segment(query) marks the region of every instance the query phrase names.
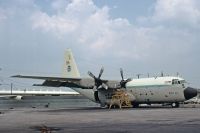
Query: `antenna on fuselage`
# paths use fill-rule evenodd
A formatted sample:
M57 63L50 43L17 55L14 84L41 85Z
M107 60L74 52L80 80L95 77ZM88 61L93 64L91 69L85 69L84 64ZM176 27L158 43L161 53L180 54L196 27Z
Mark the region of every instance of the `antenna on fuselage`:
M147 73L148 78L151 76L149 75L151 74Z
M162 70L161 73L161 77L164 77L164 74Z
M179 72L177 72L176 75L178 78L180 76Z
M138 74L136 75L138 79L139 79L142 74Z

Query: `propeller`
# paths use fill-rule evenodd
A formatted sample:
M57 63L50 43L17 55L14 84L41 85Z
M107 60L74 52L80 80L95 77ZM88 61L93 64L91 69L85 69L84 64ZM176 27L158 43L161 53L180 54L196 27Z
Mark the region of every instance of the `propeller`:
M102 67L98 76L97 78L93 73L92 74L89 70L88 73L88 75L94 79L95 84L93 88L94 91L96 91L101 88L109 89L108 88L108 86L104 83L103 82L101 79L102 74L104 70L104 68Z
M122 88L126 88L126 83L132 80L130 79L132 78L129 78L125 80L124 77L123 70L124 69L120 68L120 72L122 80L120 82L120 87Z

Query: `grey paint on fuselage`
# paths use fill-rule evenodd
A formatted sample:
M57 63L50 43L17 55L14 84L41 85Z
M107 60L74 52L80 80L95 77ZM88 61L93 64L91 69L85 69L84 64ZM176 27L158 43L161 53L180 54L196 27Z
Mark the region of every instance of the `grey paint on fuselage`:
M170 102L180 102L185 100L184 94L183 92L185 88L181 85L173 85L171 86L165 86L149 87L137 88L139 87L131 88L127 88L127 91L131 93L135 96L136 99L135 102L142 103L153 103Z

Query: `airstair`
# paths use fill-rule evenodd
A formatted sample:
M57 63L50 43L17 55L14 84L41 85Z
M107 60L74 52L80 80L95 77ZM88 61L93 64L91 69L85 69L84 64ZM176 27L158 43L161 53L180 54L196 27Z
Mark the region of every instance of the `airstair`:
M114 109L116 106L119 107L120 109L123 108L128 108L132 107L132 106L129 96L125 90L119 89L121 90L116 90L114 94L111 99L109 109L113 107Z

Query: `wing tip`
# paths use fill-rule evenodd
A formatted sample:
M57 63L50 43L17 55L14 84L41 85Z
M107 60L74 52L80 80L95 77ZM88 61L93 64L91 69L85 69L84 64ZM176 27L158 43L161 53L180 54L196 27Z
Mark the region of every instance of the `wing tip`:
M11 77L11 78L22 77L21 75L14 75L12 76Z

